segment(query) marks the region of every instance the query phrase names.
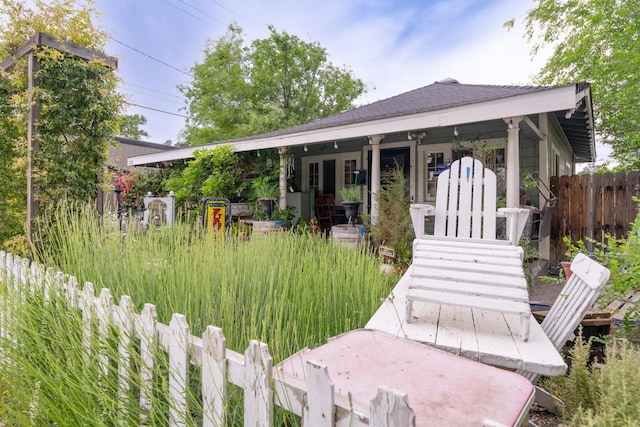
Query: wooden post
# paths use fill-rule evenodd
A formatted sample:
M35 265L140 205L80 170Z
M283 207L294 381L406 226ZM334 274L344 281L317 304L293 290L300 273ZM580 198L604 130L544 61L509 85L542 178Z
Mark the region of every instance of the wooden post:
M28 97L29 107L27 137L27 206L26 235L30 249L32 248L35 224L35 220L39 213L39 205L36 197L37 193L37 188L34 177L34 159L35 155L39 150L38 129L37 128L40 110L40 103L38 99L35 95L35 91L37 84L34 74L39 69L39 63L32 49L28 55Z

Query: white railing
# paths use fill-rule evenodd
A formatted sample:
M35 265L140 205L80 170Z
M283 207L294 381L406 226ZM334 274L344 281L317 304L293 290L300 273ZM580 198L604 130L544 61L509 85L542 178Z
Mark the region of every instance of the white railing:
M188 373L190 364L200 366L202 390L203 426L218 426L227 425L225 406L228 382L244 388L244 426L273 426L274 404L301 417L303 425L316 427L331 426L370 426L407 427L415 424L413 411L408 406L408 396L397 391L380 387L377 396L369 402L355 402L351 396L334 393L327 367L308 361L306 380L290 376L275 367L266 344L252 340L243 355L228 349L223 332L219 327L208 326L201 337L192 336L185 315L173 314L168 326L157 321L155 305L146 304L140 313L134 312L134 304L129 296L122 296L116 305L111 290L104 288L96 298L93 284L87 281L81 289L76 278L8 253L0 252L0 282L23 294L36 291L43 292L46 300L54 292L63 294L71 304L82 312L85 351L89 353L95 349L94 340L107 340L109 328L113 326L119 333L119 360L115 361L101 348L106 346L97 346L99 364L105 373L111 364L117 363L118 368L119 399L127 399L134 386L140 390L140 414L148 413L153 403L149 393L153 376L156 353L153 346L157 342L162 350L168 353L169 367L167 380L169 384L169 426L182 426L188 410L186 400L189 384ZM8 338L7 325L11 320L11 310L0 301L0 337ZM128 368L133 358L132 351L139 351L139 377L144 384L135 384ZM140 341L139 347L131 345L136 338ZM144 425L143 415L139 424Z

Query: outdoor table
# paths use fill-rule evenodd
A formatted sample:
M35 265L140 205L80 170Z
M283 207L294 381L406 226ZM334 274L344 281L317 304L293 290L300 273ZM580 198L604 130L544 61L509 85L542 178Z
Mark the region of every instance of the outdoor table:
M512 370L518 369L546 376L563 375L566 371L566 365L563 358L532 315L528 341L523 341L520 335L520 321L518 316L504 313L463 307L424 303L416 304L413 313L417 319L408 324L405 320L406 293L411 274L407 271L387 298L366 325L366 328L384 331L396 336L406 338L438 348L477 361L491 365Z
M515 373L476 362L418 343L379 331L362 329L352 331L331 339L325 344L314 349L300 352L283 361L277 368L290 375L304 379L306 362L312 361L326 366L336 394L349 395L356 402L369 403L376 395L381 385L407 394L409 403L416 416L416 426L491 425L520 425L526 418L534 397L534 387L527 379Z

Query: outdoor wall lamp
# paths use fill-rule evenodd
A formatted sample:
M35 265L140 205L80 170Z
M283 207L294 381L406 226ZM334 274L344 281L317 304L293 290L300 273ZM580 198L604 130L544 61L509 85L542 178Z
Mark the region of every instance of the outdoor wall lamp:
M303 150L304 148L304 152L308 152L308 147L305 143Z
M459 134L458 131L457 126L454 126L453 136L454 135L456 138Z
M338 145L337 141L334 141L334 149L338 149Z
M508 127L509 129L513 129L513 121L511 118L509 121Z

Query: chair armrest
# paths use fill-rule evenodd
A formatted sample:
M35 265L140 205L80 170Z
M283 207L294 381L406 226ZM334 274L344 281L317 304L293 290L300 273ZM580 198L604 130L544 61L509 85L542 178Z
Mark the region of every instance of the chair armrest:
M529 209L515 208L499 208L497 214L498 217L505 217L507 224L507 238L512 245L518 245L522 233L529 216Z
M430 216L435 214L435 206L430 204L422 203L415 203L410 205L410 210L412 222L416 238L422 238L424 235L424 224L426 216Z

